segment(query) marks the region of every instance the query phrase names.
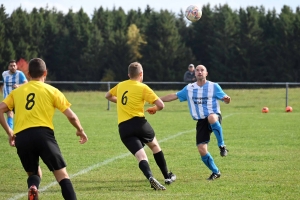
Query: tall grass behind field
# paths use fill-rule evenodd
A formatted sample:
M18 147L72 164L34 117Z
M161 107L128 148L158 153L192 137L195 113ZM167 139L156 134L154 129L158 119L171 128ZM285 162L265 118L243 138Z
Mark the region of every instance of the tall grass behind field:
M299 199L300 189L300 179L298 175L300 171L300 132L299 128L300 108L300 88L290 88L289 93L289 105L293 107L293 113L285 113L285 89L224 90L233 99L229 105L220 102L223 119L223 127L225 142L229 150L228 157L220 157L215 136L212 134L209 150L222 174L220 179L210 182L205 180L211 173L202 162L196 148L195 141L195 128L196 122L190 117L187 106L187 102L174 101L165 103L165 109L153 115L145 114L155 131L166 158L169 169L177 175L177 180L164 191L153 191L140 170L135 159L122 144L118 135L116 105L112 103L107 111L108 103L104 96L105 92L66 92L65 95L72 104L71 108L76 112L89 138L86 144L80 145L74 129L62 113L56 112L54 120L56 138L60 146L63 155L68 165L67 169L75 188L78 200L119 199L215 199L295 199ZM27 178L16 153L16 149L9 146L6 135L1 128L0 135L0 199L26 199L27 186L26 182ZM40 200L55 200L62 199L59 186L56 182L52 174L41 161L43 176L40 188ZM149 158L150 166L156 179L163 183L164 179L149 149L145 148ZM177 91L157 91L157 95L161 96ZM266 106L270 109L269 113L262 113L261 109ZM145 104L146 108L152 105Z

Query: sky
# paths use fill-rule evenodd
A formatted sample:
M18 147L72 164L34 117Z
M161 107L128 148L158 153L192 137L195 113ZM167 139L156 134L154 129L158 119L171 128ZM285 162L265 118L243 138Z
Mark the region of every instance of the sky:
M29 12L34 8L44 8L48 7L51 8L55 7L58 11L62 11L63 13L67 13L70 8L75 12L76 12L82 7L85 13L91 16L93 13L94 9L97 9L101 6L110 10L114 7L118 8L122 7L126 12L131 9L137 10L138 8L145 9L147 5L157 11L161 9L166 9L175 13L179 13L181 9L183 11L190 5L207 5L209 2L212 8L216 5L223 5L227 3L232 9L239 9L240 7L245 8L249 6L260 6L262 5L268 10L276 9L277 13L280 13L281 9L284 5L290 6L294 12L296 7L300 7L300 0L284 0L286 1L278 0L204 0L198 1L190 0L192 1L178 0L1 0L0 4L3 4L6 9L6 13L11 14L13 10L21 6L21 7Z

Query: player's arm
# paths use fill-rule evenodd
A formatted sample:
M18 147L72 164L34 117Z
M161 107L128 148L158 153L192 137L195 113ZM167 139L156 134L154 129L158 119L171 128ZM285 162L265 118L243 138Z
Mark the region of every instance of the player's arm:
M176 93L173 93L162 97L160 97L160 100L163 102L168 102L178 99L178 97ZM155 106L148 108L146 111L151 114L155 114L157 110L156 105Z
M146 110L149 114L155 114L157 110L158 111L159 111L163 109L164 108L164 104L162 100L159 98L153 102L154 105L155 103L155 105L151 107Z
M110 92L107 92L105 96L105 98L112 102L117 103L117 97L112 95Z
M13 134L13 130L10 128L5 119L4 114L5 113L10 110L9 109L8 106L3 102L1 102L0 105L0 123L3 128L6 132L8 136L10 146L15 146L15 135Z
M159 98L164 102L168 102L178 99L178 95L177 97L176 93L174 93L170 94Z
M68 108L63 112L66 117L67 117L69 121L77 130L76 135L80 137L79 143L84 144L88 140L87 136L84 131L78 118L76 114L69 108Z

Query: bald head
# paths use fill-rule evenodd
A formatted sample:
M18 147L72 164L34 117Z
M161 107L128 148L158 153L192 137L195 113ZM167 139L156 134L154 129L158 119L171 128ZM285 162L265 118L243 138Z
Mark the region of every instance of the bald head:
M199 65L195 68L198 69L200 69L206 71L207 71L206 67L203 65Z
M46 65L44 61L42 59L38 58L33 58L35 59L30 60L28 70L29 68L29 73L30 77L35 78L39 78L43 76L45 71L47 71Z
M206 82L206 78L208 74L206 67L203 65L198 65L195 69L195 75L198 83L198 81L199 81L203 83L204 83Z

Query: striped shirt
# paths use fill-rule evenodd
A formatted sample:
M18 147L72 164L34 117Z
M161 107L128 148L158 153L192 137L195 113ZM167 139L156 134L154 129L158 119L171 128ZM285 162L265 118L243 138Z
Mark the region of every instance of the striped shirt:
M213 113L217 114L217 113L221 114L220 107L218 100L222 100L222 98L226 95L219 85L219 84L209 81L208 81L202 86L198 86L196 81L195 83L191 83L186 86L180 91L176 93L177 97L181 101L179 102L188 101L189 110L191 115L194 120L204 119Z
M22 84L27 80L23 72L18 70L13 74L11 74L9 70L2 72L3 84L3 97L6 98L14 88L13 89L13 85L18 84Z

